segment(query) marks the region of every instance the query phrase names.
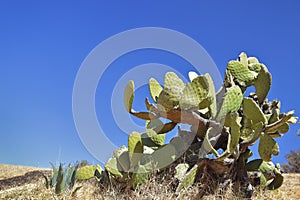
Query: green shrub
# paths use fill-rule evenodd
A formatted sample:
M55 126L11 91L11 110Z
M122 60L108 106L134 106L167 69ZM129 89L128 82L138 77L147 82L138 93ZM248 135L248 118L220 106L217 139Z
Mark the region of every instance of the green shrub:
M282 168L285 173L300 173L300 148L299 150L295 150L291 151L290 152L287 156L286 154L286 158L288 161L288 163L284 164L282 164Z

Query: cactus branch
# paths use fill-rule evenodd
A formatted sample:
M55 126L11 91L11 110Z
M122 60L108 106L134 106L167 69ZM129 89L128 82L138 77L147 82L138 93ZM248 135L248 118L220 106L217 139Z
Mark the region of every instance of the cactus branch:
M264 132L267 133L271 133L276 132L278 128L290 120L290 117L291 119L294 113L294 111L291 111L289 112L288 113L283 115L283 117L279 120L273 123L266 126Z

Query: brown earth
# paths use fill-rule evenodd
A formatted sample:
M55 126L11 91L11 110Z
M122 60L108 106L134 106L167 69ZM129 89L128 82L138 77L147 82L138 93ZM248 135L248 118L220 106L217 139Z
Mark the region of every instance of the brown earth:
M0 164L0 199L57 199L53 190L46 189L44 183L44 175L51 176L51 169L46 169L30 167L9 165ZM147 184L138 190L129 192L125 194L123 193L118 193L117 188L107 189L100 189L99 183L94 180L88 180L90 181L76 182L75 187L83 186L77 191L76 196L72 196L70 192L68 194L64 194L63 199L176 199L176 196L170 192L167 185L159 185L154 182ZM256 191L253 199L288 199L290 200L295 199L300 199L300 174L284 174L284 183L282 187L275 191L266 191L262 192ZM195 199L194 195L198 188L194 187L186 191L184 195L180 195L180 199ZM231 193L226 192L225 196L209 196L203 199L241 199L237 197L234 198Z

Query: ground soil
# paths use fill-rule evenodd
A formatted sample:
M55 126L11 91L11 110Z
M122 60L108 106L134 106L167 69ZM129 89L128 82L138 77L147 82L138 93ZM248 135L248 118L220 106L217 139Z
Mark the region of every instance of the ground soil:
M57 199L52 191L46 189L44 184L45 182L44 176L50 177L52 173L52 169L47 169L31 167L10 165L0 164L0 199ZM84 182L77 182L76 185L82 187L77 194L79 198L69 197L63 199L113 199L117 198L128 199L143 199L143 192L147 192L145 194L151 193L159 195L157 191L162 191L162 189L157 186L146 186L152 190L150 191L135 191L130 194L130 196L117 196L122 195L111 191L106 193L101 192L95 180L92 180ZM284 174L284 183L282 187L276 191L258 194L252 199L300 199L300 174ZM166 197L170 194L168 193L155 196L155 199L174 199L171 197ZM219 197L211 197L206 199L219 199ZM222 197L222 199L227 199L226 197ZM187 199L191 199L188 196ZM231 197L227 198L231 200ZM191 191L193 191L192 187ZM148 199L148 197L144 199Z

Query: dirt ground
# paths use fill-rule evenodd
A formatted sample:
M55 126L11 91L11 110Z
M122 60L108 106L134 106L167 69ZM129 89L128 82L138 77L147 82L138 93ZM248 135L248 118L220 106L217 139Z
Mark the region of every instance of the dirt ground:
M51 176L52 170L40 168L20 166L0 164L0 199L56 199L53 191L46 189L44 183L44 175ZM141 189L141 191L133 191L130 196L124 196L124 194L118 194L113 191L108 191L105 193L101 192L95 181L91 180L91 181L75 183L79 186L82 186L78 193L78 198L68 197L63 199L113 199L117 198L124 199L149 199L142 195L150 194L150 200L155 194L155 199L173 199L169 192L161 193L162 189L155 184L154 186L146 186L146 188L151 188L151 191ZM278 190L260 194L252 199L283 199L296 200L300 199L300 174L284 174L284 184ZM214 197L204 199L220 199L215 197ZM230 197L226 198L222 197L222 199L233 199Z

